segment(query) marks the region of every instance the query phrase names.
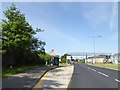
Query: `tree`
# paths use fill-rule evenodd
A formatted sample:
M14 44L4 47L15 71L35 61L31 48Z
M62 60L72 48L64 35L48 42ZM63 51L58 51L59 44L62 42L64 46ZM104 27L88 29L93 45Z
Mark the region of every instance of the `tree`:
M65 55L61 56L61 61L62 63L66 63L67 58L67 54L63 54Z
M49 63L51 58L51 56L47 53L40 53L39 55L42 61L46 63L46 62Z
M21 13L19 9L16 8L15 4L12 4L5 12L4 10L4 14L6 18L6 20L2 20L2 26L1 24L2 30L2 37L1 35L2 41L2 49L5 53L3 54L8 55L9 55L13 57L14 57L14 60L15 58L17 64L23 63L21 64L25 63L26 58L27 59L31 59L27 56L31 54L29 53L34 53L34 51L38 50L38 47L41 51L41 52L45 51L44 48L45 42L43 42L39 40L32 35L34 35L38 32L42 32L43 30L37 28L35 31L30 24L26 21L25 15Z
M51 60L49 59L51 58L50 55L47 53L43 53L39 54L40 58L44 60L45 61Z

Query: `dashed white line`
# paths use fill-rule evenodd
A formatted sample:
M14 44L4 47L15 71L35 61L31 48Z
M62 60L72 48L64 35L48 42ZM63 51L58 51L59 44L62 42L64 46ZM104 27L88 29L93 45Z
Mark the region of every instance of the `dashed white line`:
M97 71L95 69L91 69L93 71Z
M98 73L107 77L110 77L106 74L101 72L98 72ZM91 69L90 67L87 68L92 70L93 71L97 71L95 69ZM116 79L115 80L115 81L120 83L120 80Z
M107 77L109 76L101 72L98 72L98 73Z
M115 81L120 82L118 79L115 79Z

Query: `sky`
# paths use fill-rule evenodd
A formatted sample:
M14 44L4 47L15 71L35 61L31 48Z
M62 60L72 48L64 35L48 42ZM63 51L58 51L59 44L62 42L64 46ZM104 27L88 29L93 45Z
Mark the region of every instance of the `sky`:
M15 2L16 7L23 13L25 14L26 18L27 21L32 25L34 29L39 28L44 29L44 32L42 32L38 33L34 36L46 42L45 49L48 53L53 49L55 50L56 54L61 55L65 53L74 52L94 52L94 48L95 52L104 53L114 53L118 52L118 24L117 22L118 18L117 3L109 2ZM2 9L3 11L7 9L11 4L11 2L2 3ZM3 13L1 17L5 19L4 14ZM94 38L95 39L95 49L94 47ZM97 36L102 36L100 37Z

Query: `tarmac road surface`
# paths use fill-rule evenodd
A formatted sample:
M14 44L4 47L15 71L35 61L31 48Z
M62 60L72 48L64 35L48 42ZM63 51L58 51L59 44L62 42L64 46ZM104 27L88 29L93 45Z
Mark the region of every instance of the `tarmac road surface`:
M120 79L117 77L119 76L118 73L120 73L120 72L119 72L116 70L107 69L99 67L97 67L85 64L74 64L74 70L70 83L68 88L118 88L118 87L120 83Z

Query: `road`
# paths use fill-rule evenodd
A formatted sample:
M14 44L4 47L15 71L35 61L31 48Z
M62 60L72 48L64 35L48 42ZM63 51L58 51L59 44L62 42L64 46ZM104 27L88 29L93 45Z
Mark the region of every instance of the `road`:
M118 88L118 86L120 83L120 79L118 79L118 71L114 70L107 69L93 66L85 64L75 64L74 66L74 70L73 75L71 79L71 81L68 87L69 88Z

